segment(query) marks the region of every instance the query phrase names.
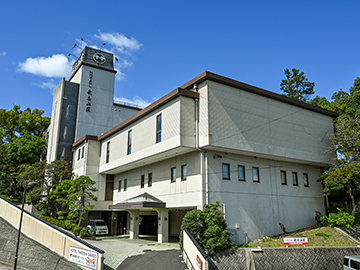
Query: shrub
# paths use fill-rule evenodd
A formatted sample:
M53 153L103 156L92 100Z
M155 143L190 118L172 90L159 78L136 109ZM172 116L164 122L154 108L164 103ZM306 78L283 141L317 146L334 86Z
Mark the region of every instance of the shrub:
M338 227L344 227L351 228L353 225L355 221L355 217L348 213L344 212L340 212L336 213L331 213L329 214L328 223L331 227L337 226Z
M75 236L79 236L80 234L81 229L82 231L82 227L79 227L77 226L73 228L73 232Z
M84 238L85 237L90 236L92 235L89 228L87 227L83 227L80 231L80 238Z
M317 222L317 226L321 227L328 226L328 217L326 216L317 215L315 218Z

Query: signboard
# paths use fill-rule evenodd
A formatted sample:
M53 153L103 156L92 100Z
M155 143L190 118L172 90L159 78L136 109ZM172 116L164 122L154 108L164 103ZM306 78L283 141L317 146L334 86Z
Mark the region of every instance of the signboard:
M69 254L69 261L73 262L80 265L88 267L92 269L96 269L97 261L97 253L92 251L86 250L81 249L73 247L70 247Z
M200 255L196 255L196 263L200 270L204 269L203 268L203 263L200 257L198 256Z
M307 245L308 243L308 238L284 238L284 245Z

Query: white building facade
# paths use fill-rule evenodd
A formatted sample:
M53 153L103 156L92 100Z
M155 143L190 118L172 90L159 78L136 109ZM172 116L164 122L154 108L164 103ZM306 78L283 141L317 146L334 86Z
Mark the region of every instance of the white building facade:
M328 135L333 132L333 118L335 113L212 73L205 72L140 111L126 107L126 114L117 113L125 120L105 130L104 122L111 126L106 115L113 115L114 104L101 101L96 113L86 111L86 96L79 95L78 109L75 124L83 127L76 130L72 146L72 165L76 176L87 175L96 181L98 200L88 218L102 218L107 222L113 235L128 233L132 239L142 234L156 234L159 242L167 242L170 236L179 234L182 219L186 212L192 209L202 209L204 205L220 201L233 241L237 244L250 240L282 233L282 228L291 231L315 224L315 211L326 212L321 184L317 182L323 168L329 165L335 156L327 151L331 143ZM109 74L103 76L104 69L98 72L98 67L82 63L82 73L72 76L71 81L88 90L89 74L93 73L93 85L98 85L98 94L102 96L102 84L113 80ZM114 85L108 85L105 89L111 89ZM113 92L107 94L109 100Z

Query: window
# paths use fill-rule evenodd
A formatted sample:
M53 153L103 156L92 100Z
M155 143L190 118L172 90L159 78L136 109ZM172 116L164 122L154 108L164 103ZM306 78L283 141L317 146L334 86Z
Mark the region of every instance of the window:
M114 175L106 175L106 179L105 194L105 201L112 201L113 199L114 180Z
M81 149L79 149L78 152L78 160L80 160L81 154Z
M181 168L181 180L186 180L187 178L187 165L185 164L186 165L182 165Z
M283 185L287 185L286 171L281 171L281 184Z
M227 164L223 163L222 166L222 178L225 180L230 180L230 164Z
M309 187L309 185L308 174L304 173L303 175L303 179L304 187Z
M296 172L292 172L292 176L293 184L294 186L298 186L298 177Z
M128 132L128 139L127 150L127 154L130 154L131 153L132 141L132 130L131 130L129 131Z
M152 185L152 173L149 173L148 176L148 187L151 187Z
M123 190L126 191L127 189L127 179L124 179L124 185Z
M81 159L82 158L84 158L84 148L86 147L82 147Z
M353 269L359 269L360 267L360 266L359 262L351 260L350 263L350 267Z
M161 114L157 116L156 134L156 143L161 142L161 137L162 121L162 116Z
M171 182L176 182L176 167L172 167L174 168L171 168Z
M121 192L121 184L122 184L120 179L118 182L118 192Z
M253 182L260 182L259 169L258 167L253 167L252 170L252 174Z
M238 165L238 180L241 181L245 181L245 166Z
M110 153L110 142L107 142L106 155L106 163L110 162L109 161Z
M145 180L145 175L141 175L141 180L140 187L143 188L144 188Z

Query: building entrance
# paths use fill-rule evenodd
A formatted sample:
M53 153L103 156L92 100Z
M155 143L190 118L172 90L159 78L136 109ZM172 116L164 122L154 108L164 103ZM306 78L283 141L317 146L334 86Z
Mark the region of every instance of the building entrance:
M156 235L158 232L158 216L156 215L147 215L145 216L140 216L139 227L139 234L144 235Z

